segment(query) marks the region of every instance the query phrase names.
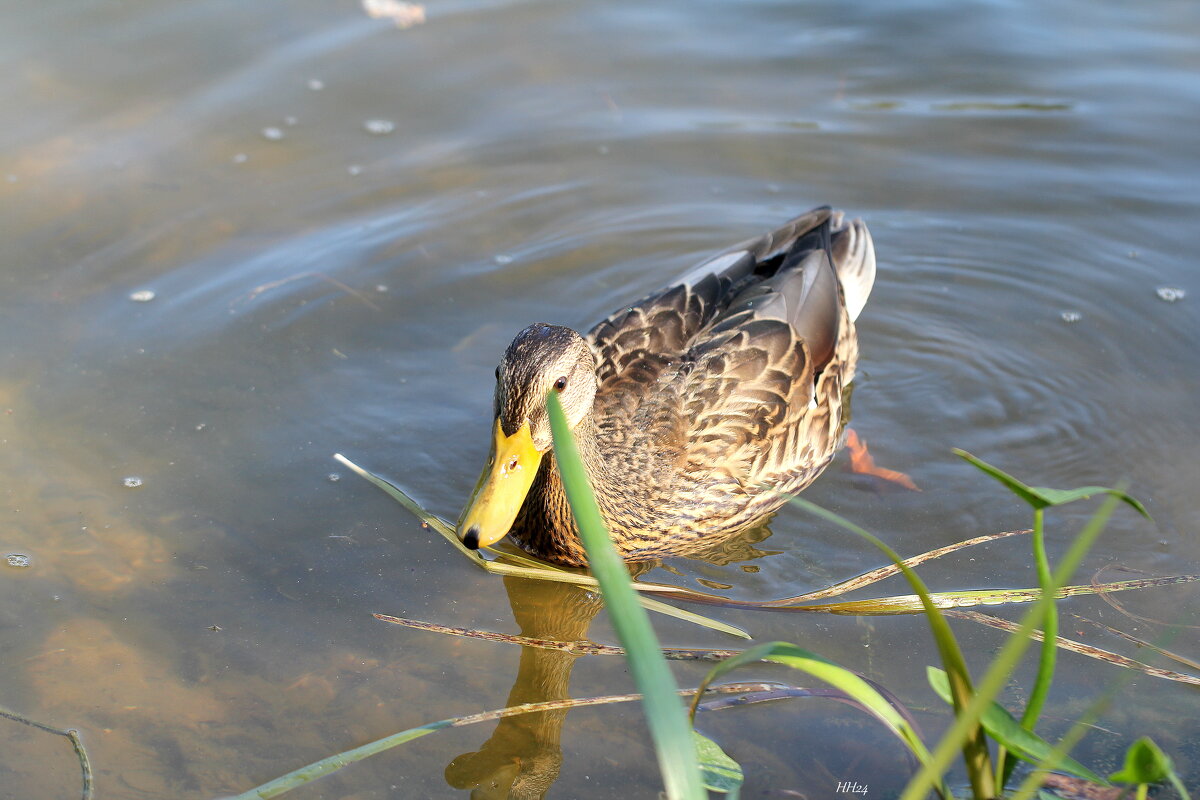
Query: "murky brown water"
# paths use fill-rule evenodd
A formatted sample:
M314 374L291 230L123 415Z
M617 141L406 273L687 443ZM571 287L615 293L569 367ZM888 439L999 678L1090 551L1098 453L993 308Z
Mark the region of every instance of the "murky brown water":
M1028 522L1023 509L948 453L962 446L1041 486L1130 482L1155 516L1153 525L1120 513L1089 562L1166 575L1198 571L1200 453L1197 126L1200 15L1192 4L927 4L460 2L428 3L426 22L406 30L367 17L355 2L25 3L4 14L0 132L0 459L4 474L0 553L29 555L31 567L0 566L0 707L83 734L103 798L208 798L239 792L305 763L406 727L558 692L584 696L630 691L625 665L613 658L536 657L506 645L452 639L375 622L375 611L482 629L615 640L602 613L588 629L572 599L516 586L476 572L390 500L330 460L337 450L397 481L439 514L456 516L487 448L492 368L512 333L535 319L583 327L712 252L825 201L868 220L881 262L879 281L859 324L862 354L853 423L882 464L909 472L925 492L893 491L834 466L806 495L881 533L905 554ZM516 723L441 731L292 794L298 798L505 796L508 785L558 798L653 797L659 783L637 706L613 706ZM826 701L794 702L715 713L705 725L748 770L746 797L828 797L840 779L869 784L871 800L891 796L908 772L898 747L859 714ZM864 545L785 509L768 537L727 565L681 560L651 576L757 598L797 595L880 563ZM922 675L934 656L919 620L826 618L733 611L718 613L764 639L791 639L871 675L916 708L931 734L946 722ZM1153 734L1195 786L1200 783L1196 694L1187 688L1135 676L1078 753L1106 772L1136 735ZM0 718L0 799L77 797L78 767L67 740ZM1025 542L1012 539L923 570L937 588L1034 585ZM1069 614L1096 619L1196 657L1196 634L1124 617L1096 599L1065 603L1064 634L1147 658ZM1059 734L1120 671L1065 654L1043 732ZM1184 586L1121 597L1130 611L1155 620L1195 621L1197 590ZM668 645L730 647L730 640L675 621L655 619ZM960 624L975 665L985 663L1001 638ZM1054 555L1090 510L1055 513ZM704 668L678 665L680 683L694 686ZM1028 671L1005 700L1019 704ZM767 666L745 676L789 677Z

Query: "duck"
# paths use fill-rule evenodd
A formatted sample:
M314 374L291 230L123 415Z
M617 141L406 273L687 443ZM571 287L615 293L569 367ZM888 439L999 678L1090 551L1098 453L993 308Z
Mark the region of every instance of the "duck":
M654 293L611 314L584 335L562 325L535 323L516 333L496 368L491 449L481 476L457 523L458 538L471 550L491 546L508 536L529 555L563 566L582 567L588 562L555 461L547 404L548 392L557 392L615 549L629 563L699 553L757 525L810 483L827 467L842 445L858 352L855 323L875 283L876 263L872 238L865 224L824 205L709 258Z

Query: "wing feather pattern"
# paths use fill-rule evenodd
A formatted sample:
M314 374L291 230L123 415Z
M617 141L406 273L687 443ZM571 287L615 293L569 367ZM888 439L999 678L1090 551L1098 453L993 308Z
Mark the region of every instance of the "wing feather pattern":
M831 459L841 433L841 391L852 377L856 343L852 322L865 303L876 273L874 253L866 226L820 207L757 239L749 240L699 265L666 289L618 311L597 325L586 337L596 357L599 386L596 403L606 436L619 437L631 429L650 434L657 452L648 457L674 462L670 473L694 482L695 507L686 514L711 520L715 514L733 525L765 512L755 500L766 488L790 493L804 487Z

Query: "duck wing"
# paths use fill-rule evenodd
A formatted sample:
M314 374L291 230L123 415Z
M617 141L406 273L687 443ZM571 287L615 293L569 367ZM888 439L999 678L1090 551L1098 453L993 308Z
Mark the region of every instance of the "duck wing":
M818 209L784 228L793 234L780 253L759 266L756 280L747 283L693 343L685 358L691 364L682 393L686 400L687 473L722 488L710 494L725 495L722 506L731 510L738 506L730 497L754 498L766 486L785 492L801 489L821 471L837 449L841 428L841 390L852 378L857 349L853 321L865 303L875 276L874 250L866 227L860 221L844 222L841 215Z
M644 396L663 375L675 371L686 356L705 352L700 346L715 333L728 330L730 319L745 320L744 312L764 318L775 318L797 327L800 336L812 342L811 351L827 352L831 335L835 335L829 303L808 303L810 295L830 300L829 278L820 270L804 268L803 260L822 249L835 263L852 321L865 303L874 279L875 263L870 238L861 222L843 223L841 213L821 206L795 219L776 230L737 245L701 263L666 288L616 312L595 326L586 336L596 358L600 397L609 400L619 398L625 407ZM823 312L800 311L819 307ZM757 302L759 314L752 313Z

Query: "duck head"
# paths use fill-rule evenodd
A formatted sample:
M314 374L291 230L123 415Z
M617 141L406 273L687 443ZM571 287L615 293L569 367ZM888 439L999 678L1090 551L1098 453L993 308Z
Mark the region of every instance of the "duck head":
M544 455L553 445L546 400L549 391L558 392L569 426L573 429L591 412L597 389L595 357L585 340L571 328L538 323L523 329L509 345L496 371L493 440L489 459L457 527L458 536L468 548L476 549L494 544L507 534L528 494Z

